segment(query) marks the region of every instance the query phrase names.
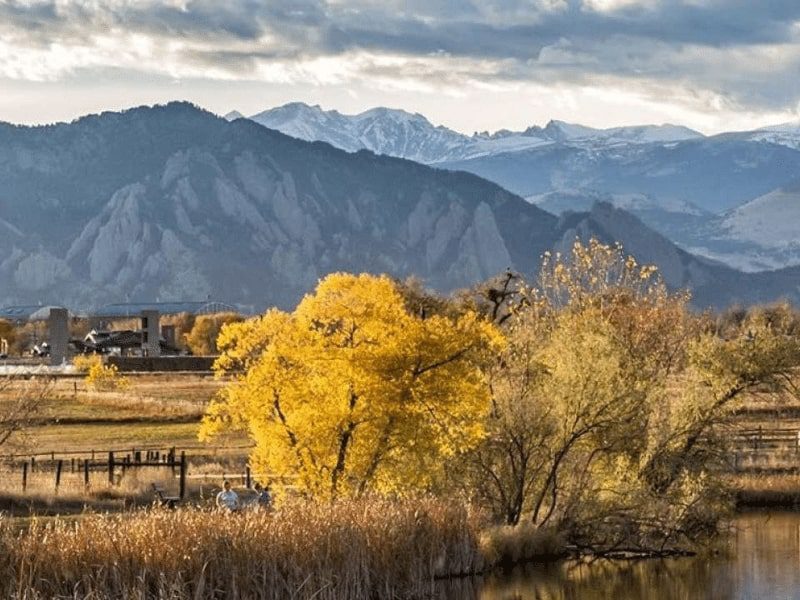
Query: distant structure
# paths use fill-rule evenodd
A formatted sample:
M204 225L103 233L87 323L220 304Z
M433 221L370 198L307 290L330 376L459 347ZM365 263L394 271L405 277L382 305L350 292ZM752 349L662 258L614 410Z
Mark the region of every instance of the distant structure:
M67 357L69 341L69 332L68 323L69 315L67 309L63 308L50 308L49 313L48 324L49 334L50 364L53 366L61 365Z
M107 304L93 311L77 315L73 313L72 316L88 316L93 319L139 318L144 311L155 310L161 315L173 315L183 313L195 315L211 314L223 312L236 312L242 314L249 314L252 310L244 310L240 307L223 302L207 300L206 301L168 302L138 303L123 303ZM49 319L50 309L64 307L51 305L14 305L0 308L0 318L18 324L35 321L45 321Z
M34 328L31 354L41 358L49 358L50 365L59 365L72 353L92 353L128 356L158 357L164 355L176 355L184 353L177 345L175 325L161 325L161 316L187 313L195 316L225 312L245 313L240 307L217 301L206 300L185 302L125 303L109 304L83 315L71 315L67 309L59 306L25 305L8 306L0 308L0 318L18 325L47 321L47 338L40 338L38 325ZM69 319L77 316L88 317L92 330L84 338L69 339ZM108 329L115 319L139 319L140 325L139 329ZM0 354L6 354L7 350L0 349Z
M138 318L146 311L156 311L161 315L173 315L183 313L195 315L211 314L223 312L242 312L239 308L233 305L216 301L192 301L188 302L165 302L143 303L118 303L105 305L91 312L91 317L102 319L127 318Z
M142 355L150 357L160 356L161 350L160 314L158 310L142 310L141 316L142 346L141 344Z
M59 306L45 305L14 305L0 308L0 318L14 323L19 325L27 322L42 321L47 321L50 317L50 310L57 308L64 308Z

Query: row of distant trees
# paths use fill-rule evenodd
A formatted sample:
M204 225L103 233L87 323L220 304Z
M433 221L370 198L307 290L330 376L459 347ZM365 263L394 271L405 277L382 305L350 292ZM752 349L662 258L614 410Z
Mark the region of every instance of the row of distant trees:
M173 315L162 315L161 320L162 325L175 326L175 341L177 346L196 355L217 355L216 341L222 327L229 323L243 320L244 316L231 312L200 315L185 313ZM8 355L13 356L23 356L28 354L35 344L48 340L47 321L18 323L0 319L0 339L5 339L8 344ZM69 329L71 337L82 338L92 329L88 318L70 318ZM135 329L140 327L139 319L114 319L107 322L108 329L116 330Z
M800 356L800 317L787 305L730 311L722 316L690 310L688 293L668 291L653 267L639 265L619 248L594 242L576 243L569 256L546 255L538 280L529 284L512 274L449 299L426 291L417 284L368 275L330 274L291 313L272 309L263 316L223 327L217 344L222 352L215 369L232 380L208 410L201 433L204 438L235 427L246 431L256 444L251 459L257 469L276 475L276 486L287 485L313 498L327 499L375 494L406 495L424 492L464 498L487 509L501 522L553 528L576 546L604 550L663 550L692 544L712 534L731 503L720 474L726 457L724 430L733 412L748 395L792 393Z

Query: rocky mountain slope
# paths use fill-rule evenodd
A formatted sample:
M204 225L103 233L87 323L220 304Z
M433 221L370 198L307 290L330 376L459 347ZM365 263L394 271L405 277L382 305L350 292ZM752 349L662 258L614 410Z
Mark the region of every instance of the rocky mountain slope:
M533 126L523 131L503 131L468 136L431 124L423 116L382 108L351 116L296 103L257 114L251 119L301 139L325 141L350 151L366 148L378 153L410 158L436 166L473 172L533 201L547 210L584 210L601 198L629 211L685 249L751 271L800 264L800 253L771 243L761 243L745 230L721 223L726 213L767 194L776 193L796 179L800 162L800 124L788 123L749 132L736 132L707 137L688 128L672 125L623 127L601 130L553 120L544 127ZM778 210L766 220L780 219L783 212Z
M387 272L400 276L415 274L442 290L471 284L507 268L529 270L553 240L556 218L498 187L471 174L440 171L413 162L361 152L349 154L325 144L302 142L243 119L229 122L185 103L87 117L70 124L36 128L0 126L0 303L55 302L84 307L113 301L200 299L207 297L258 307L293 304L326 273L338 270Z
M723 264L690 254L641 222L637 217L606 202L598 202L589 211L565 213L558 225L560 239L553 248L563 252L568 250L576 237L585 241L594 237L606 243L619 242L643 264L656 264L667 285L674 289L685 288L692 290L693 305L700 307L715 306L719 307L737 304L745 305L787 299L797 302L800 297L800 266L756 273L744 273Z
M767 276L746 275L682 251L628 213L599 201L587 212L566 214L561 219L471 173L435 169L411 161L360 151L351 154L327 144L301 141L242 118L230 122L183 102L165 106L92 116L67 124L36 128L0 125L0 304L53 303L83 309L110 302L214 299L261 309L269 305L292 306L322 275L339 270L419 276L434 288L449 290L479 282L508 268L533 273L544 250L567 247L576 237L597 236L607 241L620 241L642 261L659 264L669 285L695 288L699 306L799 296L797 272L779 270ZM631 197L631 206L647 200Z

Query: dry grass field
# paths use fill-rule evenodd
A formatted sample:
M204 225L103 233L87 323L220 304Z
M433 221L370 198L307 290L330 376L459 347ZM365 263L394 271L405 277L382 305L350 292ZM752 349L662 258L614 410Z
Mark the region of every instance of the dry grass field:
M295 598L308 600L426 598L434 597L437 577L480 571L485 565L478 535L485 524L479 516L452 502L424 498L405 501L370 500L333 503L287 502L274 512L244 511L235 515L195 509L141 511L113 516L89 515L77 522L59 519L36 521L23 528L0 517L0 574L0 596L26 598L140 598L207 599L227 597L271 599Z
M104 463L111 450L119 461L135 451L158 451L162 455L171 448L186 451L188 467L188 496L194 502L201 502L218 487L223 474L239 477L246 465L249 442L244 436L226 436L209 443L198 442L197 433L205 406L223 384L210 375L177 373L127 374L129 385L124 391L95 391L80 377L57 377L43 395L40 410L28 428L0 448L0 509L16 515L74 513L85 509L118 510L153 501L151 485L155 484L171 493L177 493L177 481L171 468L129 469L117 471L118 485L110 486ZM31 384L21 381L0 391L0 409ZM89 487L85 486L81 463L93 459ZM59 460L63 461L60 485L56 494L55 471ZM28 463L26 490L22 490L22 463Z

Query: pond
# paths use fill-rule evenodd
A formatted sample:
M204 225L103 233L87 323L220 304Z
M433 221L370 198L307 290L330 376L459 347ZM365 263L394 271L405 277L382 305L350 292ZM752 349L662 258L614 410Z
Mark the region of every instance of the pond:
M718 557L635 561L598 561L592 564L559 563L542 565L528 565L509 574L496 574L468 582L456 583L444 596L449 600L592 600L596 599L633 600L692 600L696 599L723 600L800 599L800 512L746 513L736 518L729 551Z

